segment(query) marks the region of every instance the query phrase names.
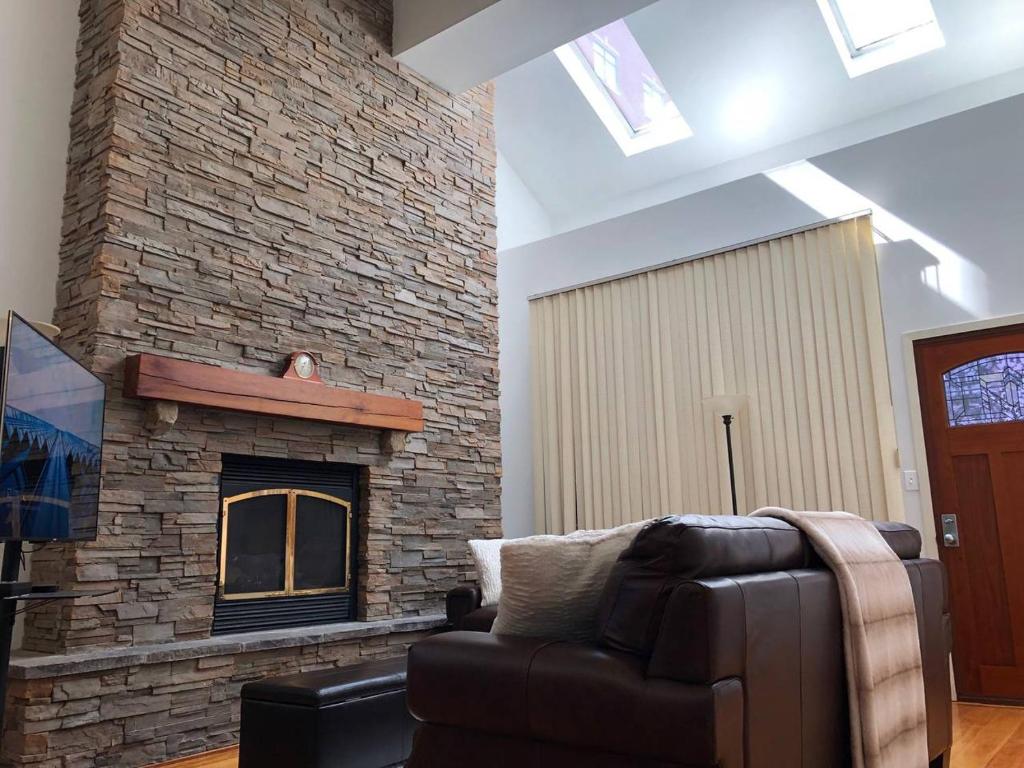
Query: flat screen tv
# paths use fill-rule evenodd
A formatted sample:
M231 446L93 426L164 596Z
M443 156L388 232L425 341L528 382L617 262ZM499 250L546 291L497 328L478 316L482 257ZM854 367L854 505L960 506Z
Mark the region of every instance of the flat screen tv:
M46 541L95 539L97 526L105 396L105 384L13 311L7 317L6 339L2 352L3 363L2 394L0 401L0 540Z

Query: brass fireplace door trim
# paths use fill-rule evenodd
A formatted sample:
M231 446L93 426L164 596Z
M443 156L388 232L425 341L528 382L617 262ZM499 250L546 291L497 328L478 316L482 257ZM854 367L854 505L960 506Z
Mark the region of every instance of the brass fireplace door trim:
M218 580L218 597L225 600L255 599L271 597L302 596L349 592L351 581L351 562L350 558L351 542L352 505L349 501L324 493L301 489L266 489L257 491L252 491L224 498L222 502L220 549L220 566ZM283 590L226 594L225 589L227 562L228 529L231 507L238 502L264 496L287 496L285 556L285 586ZM344 585L340 587L330 587L296 590L294 586L295 538L298 497L309 497L321 499L342 507L345 511Z

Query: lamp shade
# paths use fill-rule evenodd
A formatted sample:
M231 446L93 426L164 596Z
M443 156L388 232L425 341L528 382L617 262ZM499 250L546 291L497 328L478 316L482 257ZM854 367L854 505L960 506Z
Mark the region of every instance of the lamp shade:
M59 337L61 330L58 326L42 321L28 320L28 323L38 332L51 341L55 341ZM5 311L0 317L6 318L9 314Z

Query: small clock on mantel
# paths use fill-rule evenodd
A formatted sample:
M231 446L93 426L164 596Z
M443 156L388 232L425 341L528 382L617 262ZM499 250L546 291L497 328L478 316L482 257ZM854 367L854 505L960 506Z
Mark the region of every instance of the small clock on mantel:
M319 373L319 364L313 354L307 351L297 351L291 354L288 365L282 377L290 379L296 379L313 383L323 383Z

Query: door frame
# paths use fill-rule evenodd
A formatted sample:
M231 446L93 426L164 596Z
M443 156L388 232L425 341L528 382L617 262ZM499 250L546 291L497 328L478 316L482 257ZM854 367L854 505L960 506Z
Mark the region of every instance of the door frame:
M939 327L907 332L903 334L904 366L908 391L914 458L919 481L918 486L922 519L922 532L924 555L935 559L939 558L934 521L934 512L923 423L922 407L919 390L914 343L917 341L1024 324L1024 313L958 323Z

